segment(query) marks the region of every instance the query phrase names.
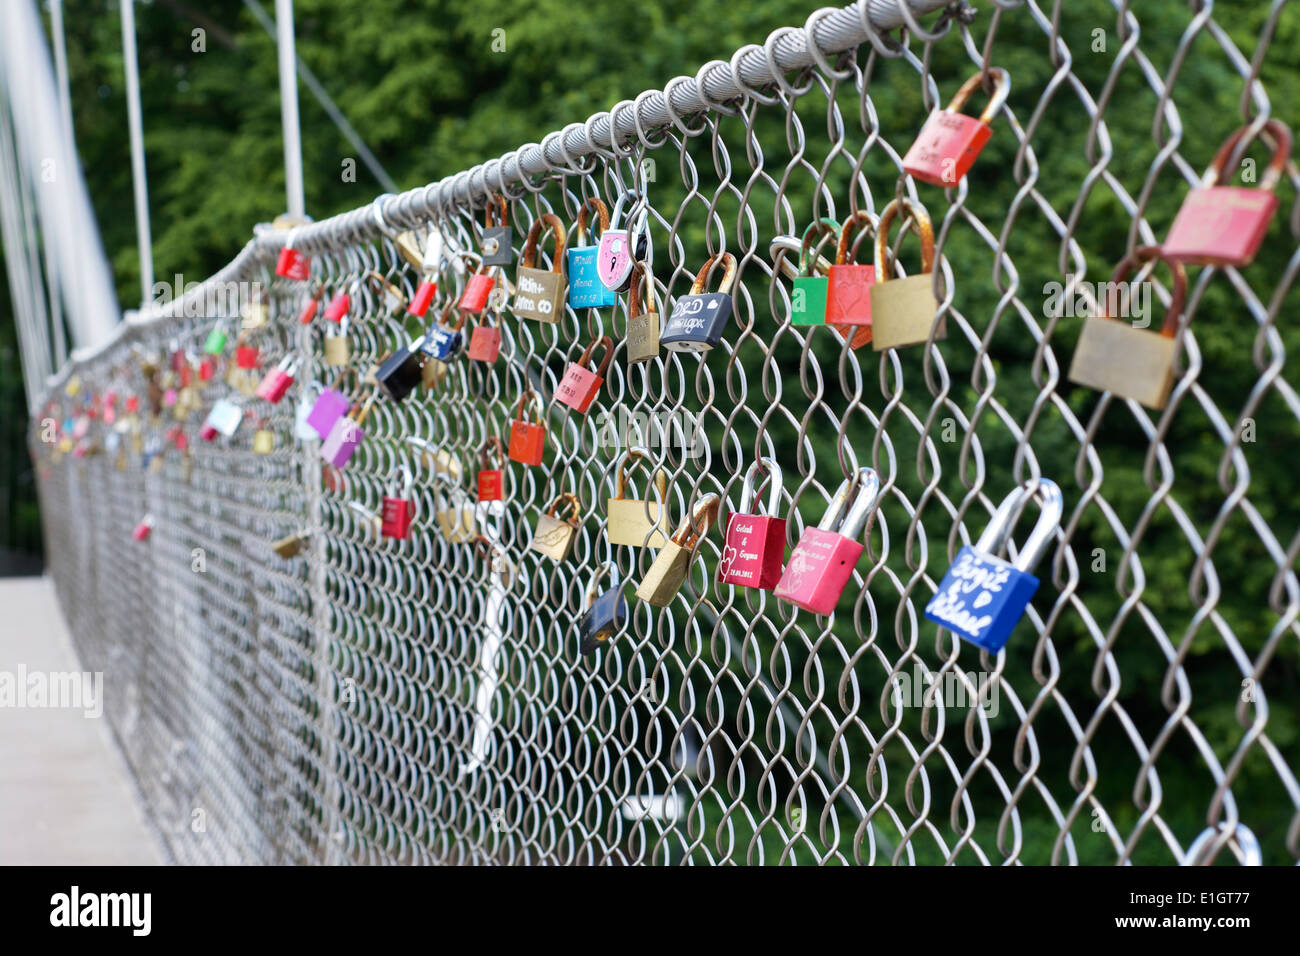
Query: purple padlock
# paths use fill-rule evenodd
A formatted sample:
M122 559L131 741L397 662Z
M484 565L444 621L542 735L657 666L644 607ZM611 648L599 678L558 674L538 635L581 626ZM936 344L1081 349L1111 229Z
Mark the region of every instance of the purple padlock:
M346 394L331 388L326 388L316 400L306 418L306 423L323 439L327 438L335 423L348 412L351 403Z
M325 438L320 450L321 458L335 467L342 468L347 464L365 437L365 432L361 427L369 413L374 401L375 393L373 392L363 405L336 419Z

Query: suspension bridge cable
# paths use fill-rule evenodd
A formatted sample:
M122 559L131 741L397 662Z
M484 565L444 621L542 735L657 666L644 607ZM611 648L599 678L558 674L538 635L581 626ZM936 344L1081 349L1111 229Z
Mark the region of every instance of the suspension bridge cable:
M291 217L300 218L305 215L305 207L296 72L295 67L296 59L292 0L276 0L276 28L281 100L282 128L286 181L286 210Z
M131 155L141 286L141 304L146 305L152 297L153 271L151 231L149 216L147 178L145 166L134 10L134 0L121 0L120 4Z

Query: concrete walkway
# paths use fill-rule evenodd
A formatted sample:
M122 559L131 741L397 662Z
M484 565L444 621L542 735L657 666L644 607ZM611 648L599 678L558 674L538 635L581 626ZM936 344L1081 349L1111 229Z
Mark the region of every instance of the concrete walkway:
M106 719L85 717L83 709L15 706L15 690L20 702L33 703L32 680L42 684L50 675L81 671L49 579L43 578L0 579L0 757L0 864L152 865L161 862L159 848L145 821L124 761L111 736Z

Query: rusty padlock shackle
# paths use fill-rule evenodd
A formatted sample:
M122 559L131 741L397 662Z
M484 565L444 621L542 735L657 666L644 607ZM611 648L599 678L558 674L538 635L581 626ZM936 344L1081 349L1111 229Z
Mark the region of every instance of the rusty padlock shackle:
M1009 73L999 67L991 67L986 71L978 72L966 80L948 104L947 110L953 112L961 112L970 96L978 89L982 87L986 78L992 78L995 84L993 92L985 109L979 118L981 123L988 125L1004 105L1011 88Z
M756 482L756 477L760 472L767 471L769 488L767 505L764 514L769 517L776 516L779 510L782 481L782 470L774 458L764 456L759 458L749 466L744 477L738 514L754 514L752 508L757 489L763 487Z
M614 499L624 499L626 490L626 466L639 460L650 461L652 456L648 449L642 446L633 446L621 456L616 467ZM653 481L659 493L659 501L666 505L667 501L667 475L662 468L658 468L654 474Z
M468 313L457 308L457 304L454 300L448 302L439 318L439 323L453 331L459 331L464 327ZM459 314L454 323L447 320L447 312L454 311Z
M646 264L639 259L634 265L629 277L628 308L628 315L629 319L642 316L642 300L640 287L644 278L647 293L646 301L650 306L649 312L654 312L654 282L652 274Z
M349 409L346 417L353 418L359 428L364 423L374 405L378 395L378 386L372 388L368 396L364 400L359 398ZM354 415L358 410L359 406L359 414Z
M558 518L575 527L581 514L581 504L577 496L572 493L565 492L558 495L553 499L545 510L545 514ZM561 507L566 505L571 509L572 517L568 519L561 518L557 512Z
M856 262L857 251L863 238L868 234L876 241L882 231L883 219L879 220L870 212L859 210L846 219L840 228L835 261L836 265L852 264ZM864 235L859 237L850 250L850 239L858 229L862 229ZM852 250L853 260L849 259Z
M1111 284L1126 282L1135 267L1162 262L1170 267L1173 274L1173 284L1170 301L1160 333L1163 337L1172 338L1176 336L1186 297L1187 276L1185 266L1181 262L1170 260L1159 246L1143 246L1136 249L1117 264L1111 278Z
M605 561L595 568L590 579L585 593L586 597L586 607L590 608L600 594L599 585L600 580L607 574L610 578L611 587L617 587L620 583L617 565L610 561Z
M975 545L975 550L997 557L1005 547L1014 526L1014 520L1018 515L1021 500L1027 496L1040 503L1040 515L1028 539L1020 550L1014 567L1029 574L1042 558L1059 527L1063 512L1063 497L1059 486L1048 478L1029 479L1013 490L1002 501Z
M404 500L409 500L414 487L414 478L411 470L404 464L398 464L389 475L389 487L390 491L394 487L392 482L394 477L400 474L404 476L401 492L399 496Z
M1271 134L1275 144L1272 158L1259 184L1259 188L1266 191L1273 191L1281 180L1292 151L1292 136L1288 127L1278 119L1269 119L1259 132ZM1209 188L1223 184L1226 164L1236 148L1249 129L1248 125L1237 130L1224 141L1202 178L1202 187Z
M505 197L500 193L495 193L489 196L484 215L484 228L509 226L509 206Z
M608 209L603 201L597 197L591 196L580 206L576 222L577 233L576 234L575 247L581 247L587 236L589 218L588 214L589 210L595 210L598 216L600 227L602 233L609 228L610 218Z
M541 215L535 220L529 231L522 251L520 266L530 268L536 268L536 260L541 233L544 227L549 229L555 240L555 249L551 271L562 274L564 270L564 251L566 244L565 227L557 215L548 212Z
M706 536L717 520L721 502L720 496L715 493L709 493L698 499L690 514L684 517L672 535L671 540L676 544L688 550L693 551L701 539Z
M472 546L476 554L481 552L488 563L491 571L500 575L503 579L503 583L509 586L515 570L509 560L507 552L500 545L480 532L472 539ZM498 561L500 565L494 566Z
M724 252L710 257L704 264L696 275L688 294L697 295L702 293L706 282L716 264L720 259L725 268L723 279L719 286L719 291L729 295L734 284L737 265L734 255L728 252Z
M604 378L612 357L613 349L612 339L608 336L603 336L588 344L576 364L585 369L589 367L593 351L598 347L603 347L603 357L595 373L599 378Z
M935 257L935 243L932 223L924 208L908 199L893 199L885 208L880 215L875 242L876 283L890 281L893 277L889 254L889 226L901 210L906 212L911 221L916 224L922 248L922 274L929 274L933 272Z
M881 481L874 469L864 466L842 481L817 527L821 530L835 532L846 538L855 539L862 533L878 497Z
M498 468L503 466L506 456L504 444L499 436L493 435L486 439L480 447L479 457L484 470L492 470L490 460L490 453L495 455Z
M516 411L515 421L525 421L524 416L524 409L526 401L531 397L537 410L537 415L534 424L541 424L545 413L545 408L540 398L534 390L530 388L522 392Z

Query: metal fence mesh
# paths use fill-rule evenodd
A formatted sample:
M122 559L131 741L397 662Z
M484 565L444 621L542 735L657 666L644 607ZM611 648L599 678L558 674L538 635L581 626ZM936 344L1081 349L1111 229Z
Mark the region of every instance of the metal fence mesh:
M1099 3L1074 14L1109 31L1110 53L1090 55L1091 35L1061 31L1062 11L1027 1L973 14L964 4L895 35L866 38L867 17L826 11L754 48L495 163L303 231L300 240L328 294L352 288L351 361L364 371L413 333L360 280L375 269L410 296L419 277L397 252L395 233L437 227L450 243L477 249L487 195L508 195L517 251L534 218L551 210L570 226L587 196L612 202L637 183L648 191L656 293L663 315L712 252L737 256L736 312L718 349L626 363L627 304L568 312L553 326L501 314L502 355L494 365L455 359L444 381L401 404L378 401L355 459L335 472L294 432L296 404L309 383L331 382L320 326L296 323L309 286L272 275L276 239L264 236L212 282L258 281L269 291L270 323L254 333L265 367L291 351L305 359L283 403L245 402L277 435L271 454L251 450L256 422L183 455L161 437L175 423L192 435L211 402L231 390L220 376L204 388L202 410L141 420L139 438L91 423L107 453L78 457L41 442L41 423L106 390L145 395L141 356L198 349L222 311L136 323L105 351L77 364L78 397L56 390L32 423L51 569L86 668L105 672L106 710L172 852L180 862L401 863L1112 863L1300 860L1300 789L1295 778L1298 547L1290 474L1267 465L1300 434L1300 406L1278 323L1300 264L1296 205L1274 222L1276 267L1194 273L1174 395L1163 413L1070 385L1063 376L1082 320L1045 314L1043 283L1104 280L1128 247L1160 241L1168 225L1161 193L1183 193L1232 126L1273 115L1260 75L1283 4L1268 11L1255 49L1239 49L1210 3L1161 25ZM669 524L709 491L736 509L746 468L760 455L780 462L790 544L820 518L842 477L869 464L885 483L861 562L834 616L814 617L763 592L715 583L720 534L711 532L671 608L632 601L627 627L592 657L579 657L576 628L591 577L610 560L624 583L641 580L654 551L607 544L604 511L628 437L606 425L642 415L640 444L668 471ZM832 330L790 325L791 285L771 256L773 235L799 235L816 217L879 209L899 192L927 207L935 223L946 341L890 352L852 351ZM1032 476L1052 477L1066 492L1066 520L1039 572L1043 587L1006 650L989 656L932 625L920 613L959 547L976 539L1005 492ZM1017 54L1012 95L972 176L946 191L898 179L899 161L925 116L973 72ZM480 447L505 431L527 387L547 398L545 464L506 466L504 502L475 505L478 542L449 540L433 517L449 501L472 501ZM1196 136L1174 86L1191 50L1219 62L1243 113ZM618 345L598 400L585 416L549 400L567 364L605 333ZM566 491L579 497L582 521L572 557L560 564L528 548L539 512ZM399 464L415 472L416 528L409 541L381 540L357 506L376 512ZM1228 293L1235 332L1229 347L1202 354L1203 298ZM701 423L698 456L661 427L682 411ZM278 558L269 543L307 527L313 532L299 558ZM460 476L437 475L410 437L450 454ZM466 278L447 269L431 316L456 299ZM777 70L808 37L821 46L807 68ZM661 111L703 89L708 110ZM150 541L134 543L131 530L146 512L156 520ZM609 131L636 116L637 133L611 147ZM877 97L890 82L907 83L912 97ZM911 238L896 243L904 269L917 254Z

